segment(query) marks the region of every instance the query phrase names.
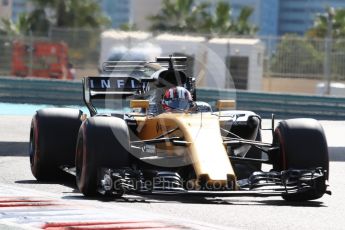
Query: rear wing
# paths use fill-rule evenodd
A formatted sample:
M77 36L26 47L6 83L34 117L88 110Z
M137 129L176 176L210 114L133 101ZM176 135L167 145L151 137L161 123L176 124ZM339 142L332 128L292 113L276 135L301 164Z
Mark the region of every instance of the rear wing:
M125 98L129 96L138 95L142 94L150 90L150 82L154 83L155 87L162 87L183 86L190 90L196 101L195 88L195 79L190 76L188 78L185 73L187 58L185 57L176 57L170 56L168 57L157 57L155 62L135 61L108 61L103 63L102 70L106 75L99 77L85 77L83 80L83 93L84 101L92 116L96 115L97 111L92 103L93 99L118 99Z
M149 79L138 79L131 77L106 77L103 76L99 77L85 77L83 80L83 99L85 104L90 112L91 116L97 115L97 111L95 107L92 102L95 99L120 99L135 95L141 94L149 90Z
M132 72L136 72L139 74L145 72L145 66L147 63L148 62L138 61L107 61L102 64L102 71L105 73L115 73L119 72L124 73Z
M107 61L102 64L102 71L105 73L129 72L138 74L143 73L147 71L152 70L156 71L162 68L165 68L170 70L181 71L186 71L187 66L186 68L187 58L185 57L176 57L171 56L167 57L157 57L155 62L135 61Z

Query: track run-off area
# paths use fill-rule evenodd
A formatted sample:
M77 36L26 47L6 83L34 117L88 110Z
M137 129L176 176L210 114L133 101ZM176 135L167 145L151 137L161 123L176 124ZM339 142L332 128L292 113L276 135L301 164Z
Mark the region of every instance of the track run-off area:
M120 199L113 200L84 198L77 190L73 177L69 178L64 182L52 183L38 183L30 172L28 153L29 129L32 115L0 115L0 229L62 229L66 227L89 229L207 229L345 229L345 223L344 215L345 211L345 121L320 121L325 131L329 147L330 159L330 188L332 195L326 195L319 200L301 203L287 202L279 197L242 197L210 198L167 196L141 196L127 195ZM263 141L270 142L271 135L269 131L263 135ZM267 129L270 125L270 120L264 120L263 125Z

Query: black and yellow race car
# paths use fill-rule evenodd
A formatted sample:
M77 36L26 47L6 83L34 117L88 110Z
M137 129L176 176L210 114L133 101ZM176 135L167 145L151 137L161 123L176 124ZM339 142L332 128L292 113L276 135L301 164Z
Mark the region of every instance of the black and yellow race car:
M182 69L186 61L186 57L158 57L154 63L138 62L106 62L103 67L104 74L97 77L85 77L83 81L84 102L89 111L89 116L78 109L58 108L44 109L37 111L32 120L30 136L30 162L33 175L39 180L55 180L63 170L76 176L77 188L86 196L94 196L100 194L118 197L126 193L149 194L197 195L214 197L227 196L281 196L286 200L301 201L317 199L328 193L327 184L329 173L328 149L323 128L315 119L298 119L282 120L275 128L273 116L271 130L273 137L273 143L265 143L261 141L261 117L250 111L238 111L234 109L235 100L217 100L213 108L207 103L198 101L195 86L195 79L185 74ZM104 107L103 112L98 112L97 107Z

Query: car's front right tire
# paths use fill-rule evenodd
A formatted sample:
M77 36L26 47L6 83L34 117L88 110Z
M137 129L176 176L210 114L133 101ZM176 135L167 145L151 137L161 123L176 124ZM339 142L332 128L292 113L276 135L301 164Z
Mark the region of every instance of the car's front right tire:
M82 193L86 196L93 196L97 195L100 184L99 172L101 168L120 169L125 168L130 166L129 139L129 131L126 122L122 119L115 117L108 117L96 116L86 119L80 128L77 141L76 156L76 179L77 185L81 193Z
M326 180L328 180L329 172L329 160L327 143L323 129L319 122L313 119L292 119L281 121L275 130L273 143L278 146L280 149L279 153L274 160L274 169L279 171L293 169L299 169L304 170L322 168L325 172L325 176L319 180L315 181L314 187L306 191L302 192L287 194L283 195L283 199L290 201L304 201L317 199L322 197L326 191Z

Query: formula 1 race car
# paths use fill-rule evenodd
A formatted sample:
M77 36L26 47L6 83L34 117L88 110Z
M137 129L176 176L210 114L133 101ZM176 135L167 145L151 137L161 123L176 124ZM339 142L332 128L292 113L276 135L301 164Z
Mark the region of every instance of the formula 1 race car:
M93 196L101 194L119 197L125 194L157 194L198 195L208 197L235 196L281 196L288 201L303 201L317 199L328 193L327 186L329 171L328 147L323 129L317 121L312 119L297 119L283 120L275 127L273 116L271 130L273 137L273 143L265 143L261 141L261 117L253 112L233 110L235 101L231 100L217 100L214 106L196 100L195 79L184 73L186 57L158 57L154 63L129 61L107 62L103 65L104 74L97 77L85 77L83 81L84 102L90 113L89 117L80 110L64 108L41 109L33 116L30 135L30 162L33 175L40 181L53 181L64 171L76 176L77 188L86 196ZM98 112L99 107L105 107L104 113ZM268 170L262 170L263 166L270 166Z

